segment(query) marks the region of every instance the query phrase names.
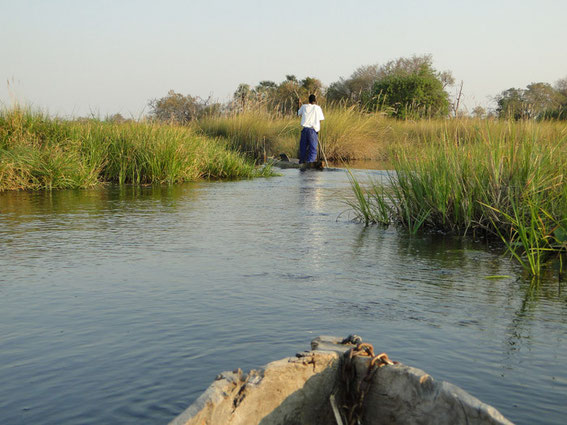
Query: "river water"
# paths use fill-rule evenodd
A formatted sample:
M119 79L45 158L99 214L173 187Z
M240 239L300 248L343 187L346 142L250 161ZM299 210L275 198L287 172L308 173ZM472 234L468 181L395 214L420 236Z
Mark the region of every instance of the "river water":
M564 424L567 419L567 298L564 284L553 278L532 285L513 262L480 242L464 242L441 236L410 237L395 230L364 226L352 222L341 199L350 193L347 173L282 170L280 177L234 182L210 182L163 187L115 187L73 191L1 193L0 203L0 424L147 424L166 423L187 407L222 370L253 368L308 348L310 339L320 334L344 336L355 332L395 360L424 369L435 378L450 381L497 408L519 424ZM357 171L358 176L383 177L381 171ZM486 279L499 274L509 277Z

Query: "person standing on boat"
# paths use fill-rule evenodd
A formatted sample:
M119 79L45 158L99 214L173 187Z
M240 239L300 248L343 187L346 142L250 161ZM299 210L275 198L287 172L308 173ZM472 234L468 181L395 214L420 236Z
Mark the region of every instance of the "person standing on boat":
M320 121L324 120L323 112L320 106L316 104L316 96L312 93L309 97L309 104L302 104L297 113L301 118L302 131L301 132L299 152L299 164L315 162L317 158L318 134L320 130Z

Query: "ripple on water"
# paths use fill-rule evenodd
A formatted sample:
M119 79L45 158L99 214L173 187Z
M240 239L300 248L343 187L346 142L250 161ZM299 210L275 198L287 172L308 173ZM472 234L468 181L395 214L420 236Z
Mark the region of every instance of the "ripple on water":
M567 376L563 363L566 344L567 305L564 285L550 279L534 287L520 278L518 267L480 244L433 236L409 237L392 229L368 228L350 222L340 197L351 190L345 173L299 173L295 170L282 170L283 177L238 182L189 184L169 187L116 188L45 193L0 193L0 296L0 415L3 423L41 422L45 424L144 423L167 422L194 400L221 370L255 367L302 350L316 334L359 334L396 359L424 369L435 377L451 381L493 405L517 423L563 424L566 413ZM498 280L484 278L496 275L511 276Z

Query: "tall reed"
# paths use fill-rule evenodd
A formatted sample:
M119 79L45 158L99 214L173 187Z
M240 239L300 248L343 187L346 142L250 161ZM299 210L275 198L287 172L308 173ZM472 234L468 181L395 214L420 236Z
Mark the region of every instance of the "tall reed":
M270 169L257 169L254 164L237 153L229 150L222 142L197 134L192 128L171 126L153 123L109 123L92 120L84 122L73 122L50 118L40 113L18 108L0 111L0 190L24 189L80 188L93 186L101 182L109 181L121 183L174 183L205 178L244 178L270 174Z
M434 140L449 140L461 144L475 143L479 137L494 137L500 134L507 134L507 137L529 137L536 132L541 140L559 140L567 134L566 126L559 122L536 122L530 121L510 122L497 120L469 118L447 119L398 120L386 117L380 113L366 113L355 108L337 104L324 107L325 120L322 124L320 135L321 143L329 160L344 161L363 159L390 160L402 148L406 148L406 152L415 156L419 153L422 146L430 144ZM265 153L270 156L285 153L289 156L297 155L301 127L299 118L293 115L284 115L260 109L239 113L203 118L196 123L204 134L214 137L221 137L228 142L231 147L259 158Z
M273 113L269 113L263 110L253 110L240 113L236 113L228 115L204 117L196 123L204 134L210 137L220 137L224 139L230 148L257 158L262 158L264 154L271 155L285 153L291 156L296 156L297 144L299 133L295 120L291 117Z
M262 110L253 110L229 115L204 118L198 121L198 125L205 134L214 137L222 137L226 139L231 147L247 153L256 157L262 157L264 153L269 156L284 153L292 157L297 156L301 128L299 118L294 116L273 113ZM381 138L380 134L383 130L378 123L383 117L378 114L365 114L353 108L335 106L324 111L325 117L319 136L322 145L329 160L347 160L363 158L377 158L381 156L377 144Z
M557 129L536 123L489 123L475 128L448 128L439 136L424 136L419 152L406 146L398 150L393 161L395 171L391 173L388 185L372 182L366 196L370 201L355 203L354 208L360 219L366 222L368 204L382 208L386 204L389 218L399 225L414 231L424 228L465 235L470 234L494 235L503 239L512 254L534 275L538 275L544 262L551 256L567 251L567 182L564 174L567 169L567 133L559 134L559 138L549 138ZM355 199L360 199L359 189L353 185ZM384 216L384 211L373 211L369 214ZM460 137L453 130L461 131Z

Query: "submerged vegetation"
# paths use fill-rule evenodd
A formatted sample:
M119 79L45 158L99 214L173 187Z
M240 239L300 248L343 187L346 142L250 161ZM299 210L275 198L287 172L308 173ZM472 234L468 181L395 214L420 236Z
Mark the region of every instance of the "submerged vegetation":
M96 120L78 121L66 121L50 118L43 114L16 108L0 112L0 190L74 188L92 187L102 182L135 183L175 183L205 178L216 179L244 178L270 174L270 169L259 169L241 155L229 149L220 141L198 134L193 128L141 122L110 123Z
M352 186L356 197L350 203L358 218L366 223L396 224L414 233L423 228L463 235L494 236L502 239L513 256L533 275L539 275L547 259L560 257L567 252L567 185L565 173L567 169L567 128L549 123L523 122L472 122L452 128L449 124L441 135L423 133L424 137L418 152L407 147L399 150L393 159L394 170L390 174L387 182L372 181L366 190L353 177Z

